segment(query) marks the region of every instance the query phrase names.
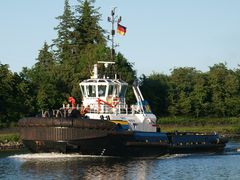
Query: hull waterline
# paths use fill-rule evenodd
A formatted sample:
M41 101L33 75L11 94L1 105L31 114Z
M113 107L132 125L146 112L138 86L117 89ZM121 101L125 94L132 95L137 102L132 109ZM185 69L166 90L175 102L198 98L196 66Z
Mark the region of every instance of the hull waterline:
M215 134L207 135L192 133L177 133L143 132L138 132L119 130L118 125L108 121L85 119L80 118L78 119L67 119L45 118L24 118L19 123L21 136L23 143L30 151L35 153L44 152L78 153L85 155L111 156L132 157L158 157L166 154L183 153L214 152L223 151L227 141Z

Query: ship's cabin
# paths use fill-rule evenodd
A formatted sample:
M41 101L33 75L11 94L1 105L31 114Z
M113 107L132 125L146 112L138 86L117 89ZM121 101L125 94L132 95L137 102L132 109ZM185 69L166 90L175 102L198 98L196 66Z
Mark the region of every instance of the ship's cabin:
M93 119L108 120L115 121L114 123L120 124L127 121L127 123L132 130L136 131L140 131L155 132L156 130L155 124L156 120L156 115L152 114L148 105L144 99L142 95L137 82L133 84L133 91L137 101L135 105L128 106L126 103L125 96L127 90L128 84L120 79L114 78L113 79L102 77L104 78L99 78L98 73L97 64L94 64L93 75L91 78L83 81L79 84L82 96L81 114ZM99 62L97 63L103 63L106 69L108 64L114 64L114 62Z
M102 78L104 79L87 79L80 83L80 88L82 93L83 99L83 106L85 107L89 107L90 111L95 113L97 110L97 112L101 111L101 113L110 113L111 109L115 109L118 107L125 108L125 96L128 85L127 83L119 79L106 79Z

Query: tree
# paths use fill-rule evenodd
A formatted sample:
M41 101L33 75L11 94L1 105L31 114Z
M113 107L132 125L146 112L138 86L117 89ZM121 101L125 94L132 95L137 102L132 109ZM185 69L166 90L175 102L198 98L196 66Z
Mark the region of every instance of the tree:
M227 70L226 64L220 63L221 64L216 64L212 67L210 67L210 70L208 74L210 87L211 93L211 103L212 113L213 115L221 117L221 116L225 117L226 115L226 106L225 102L226 94L226 86L225 81L226 83L226 77L228 74L228 68Z
M92 0L88 0L82 1L83 0L79 0L77 1L81 4L77 6L76 11L76 16L77 22L75 27L75 31L76 43L78 43L80 49L84 49L86 45L91 44L106 44L106 40L104 36L104 30L100 27L99 23L101 16L98 11L98 9L94 9L94 7L92 4L96 1Z
M36 99L37 91L38 88L36 83L32 81L29 75L30 71L31 70L27 68L23 68L22 73L21 71L19 75L16 75L15 81L16 83L17 92L19 92L15 95L17 96L16 102L17 100L20 104L17 109L19 112L21 117L28 116L35 116L38 112L38 108Z
M22 80L18 74L17 73L13 73L8 69L8 65L4 65L0 64L0 127L8 126L10 123L15 121L22 117L24 109L28 107L24 104L24 103L23 95L28 92L22 92L19 87L19 86L22 82Z
M79 58L77 53L77 45L74 39L74 32L76 24L76 19L73 12L72 11L68 0L65 0L64 9L64 11L62 15L57 17L56 19L60 21L58 26L54 29L57 30L57 38L53 40L54 54L57 59L59 63L55 65L56 80L57 84L56 85L59 89L63 97L64 96L69 96L71 93L72 88L73 90L73 82L72 84L74 74L77 74L76 67L79 62ZM44 94L44 92L41 93Z
M99 14L98 9L94 9L93 3L96 1L91 0L87 0L83 1L79 0L80 4L76 6L76 10L75 14L76 18L76 23L74 29L74 42L76 46L76 53L77 60L76 58L75 64L77 69L77 73L80 73L82 77L89 77L89 74L92 70L93 64L97 63L97 61L102 60L107 60L104 58L108 55L105 54L108 53L106 46L106 40L104 36L104 30L100 27L99 23L101 16L101 14Z
M9 68L7 64L3 65L4 64L0 64L0 121L2 125L2 123L6 123L10 120L11 116L11 107L12 109L14 99L13 94L13 89L14 85L13 80L13 74L9 71L8 67Z
M62 102L62 94L59 90L57 84L58 86L59 80L58 71L53 54L49 51L49 47L46 42L45 42L42 49L39 52L35 66L31 69L29 71L27 74L32 83L36 88L36 104L39 110L59 107Z
M191 94L193 90L196 83L194 80L196 76L196 75L201 72L198 71L194 68L189 67L186 67L182 68L175 68L171 73L170 79L169 100L169 110L172 115L190 115L192 112L192 103Z
M144 75L140 78L141 80L141 89L144 96L146 100L148 100L153 112L157 115L160 116L164 116L168 115L168 102L169 80L168 76L163 74L156 73L152 73L151 75L147 77Z
M53 57L53 55L50 51L49 53L49 47L47 43L48 42L44 42L43 48L39 51L39 54L37 60L36 58L37 62L34 67L40 71L51 71L51 70L54 65L55 61Z
M229 69L228 74L225 78L225 91L226 95L225 99L226 113L227 116L239 116L240 114L240 82L237 76L237 69L235 72Z
M74 14L71 10L71 8L68 0L65 0L64 10L63 15L57 17L56 19L57 19L60 21L58 26L55 28L54 28L57 32L57 38L53 40L53 45L55 49L55 55L60 63L63 63L71 61L72 57L74 56L74 52L75 46L73 39L74 28L76 23L76 18L75 20Z
M194 82L193 90L190 95L191 99L193 115L198 118L200 116L205 116L209 115L210 112L208 111L209 107L209 93L210 93L208 81L206 73L197 73L194 78L195 84Z

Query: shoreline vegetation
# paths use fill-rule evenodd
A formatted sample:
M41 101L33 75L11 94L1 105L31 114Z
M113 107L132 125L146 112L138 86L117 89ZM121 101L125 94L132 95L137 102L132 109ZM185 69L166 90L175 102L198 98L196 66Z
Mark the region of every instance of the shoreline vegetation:
M222 135L229 137L229 138L240 137L240 117L216 118L218 117L212 118L207 117L201 118L181 117L165 117L163 118L159 118L157 122L160 126L161 127L161 131L166 132L172 132L176 131L181 132L192 132L207 133L211 133L216 132Z
M10 129L11 132L7 132L4 128L3 131L1 128L0 133L0 151L13 150L22 149L23 147L23 145L20 139L20 137L18 131L12 132L12 130ZM15 127L14 129L16 129ZM7 130L9 130L8 128Z
M212 133L216 132L220 134L229 138L240 138L240 117L222 118L198 118L178 117L161 117L163 118L158 118L157 124L160 125L161 131L164 132L176 132L174 131L183 132L191 132L208 133ZM22 149L23 145L21 141L17 127L12 127L14 128L4 128L0 129L0 151L9 150Z

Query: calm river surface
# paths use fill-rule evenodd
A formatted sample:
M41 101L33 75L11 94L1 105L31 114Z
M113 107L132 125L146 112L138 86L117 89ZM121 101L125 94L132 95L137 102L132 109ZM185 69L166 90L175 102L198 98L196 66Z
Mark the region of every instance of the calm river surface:
M99 179L103 180L114 179L118 180L125 179L172 179L177 179L188 180L197 179L201 180L206 179L212 180L229 179L240 180L240 141L230 141L227 146L225 152L221 154L199 154L177 155L172 155L166 156L156 159L126 159L107 157L93 157L81 156L76 154L66 155L53 153L39 154L33 154L17 152L0 152L0 179L57 179Z

